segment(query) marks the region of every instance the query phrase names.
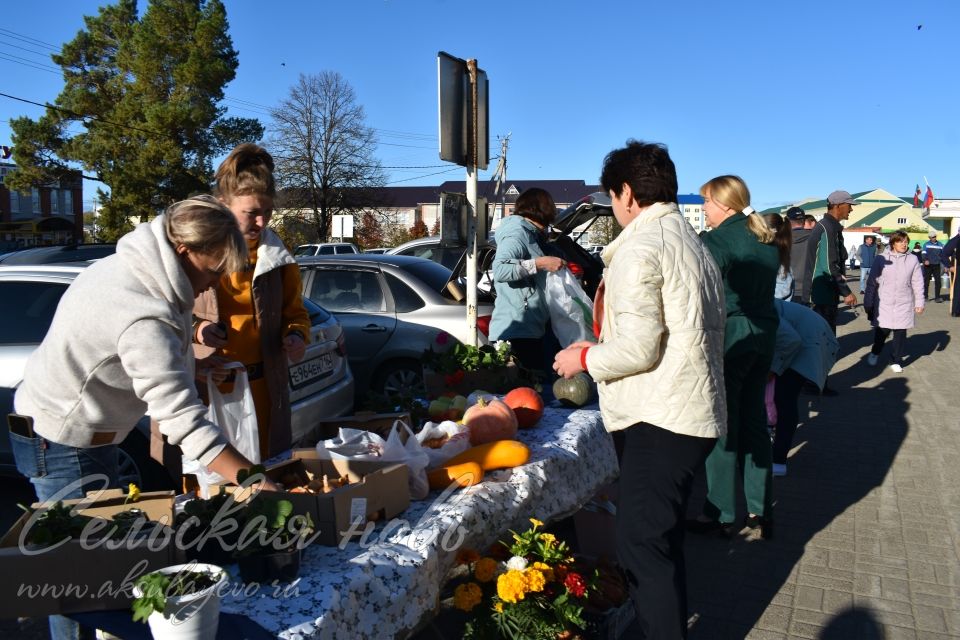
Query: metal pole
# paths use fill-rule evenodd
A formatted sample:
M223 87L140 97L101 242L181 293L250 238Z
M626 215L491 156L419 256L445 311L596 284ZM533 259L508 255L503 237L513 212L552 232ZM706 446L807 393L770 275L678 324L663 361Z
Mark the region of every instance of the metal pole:
M467 248L466 252L467 286L466 304L467 308L468 337L473 346L478 346L477 319L477 286L478 282L477 265L477 196L478 186L477 177L478 155L478 100L477 71L478 67L476 59L469 59L467 63L471 96L471 111L468 115L468 154L466 170L467 218Z

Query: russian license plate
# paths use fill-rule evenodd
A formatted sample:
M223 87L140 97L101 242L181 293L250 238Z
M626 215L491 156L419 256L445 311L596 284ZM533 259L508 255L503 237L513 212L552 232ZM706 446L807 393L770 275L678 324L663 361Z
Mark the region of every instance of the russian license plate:
M331 373L333 368L332 354L327 353L301 362L289 368L290 387L295 390L302 388Z

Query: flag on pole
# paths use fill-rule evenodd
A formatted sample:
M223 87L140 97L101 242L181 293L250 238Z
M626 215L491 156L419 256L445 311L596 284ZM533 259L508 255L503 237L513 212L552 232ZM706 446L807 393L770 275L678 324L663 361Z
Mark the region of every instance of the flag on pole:
M921 190L918 183L916 186L914 197L914 202L913 206L916 208L920 207Z
M927 185L926 195L925 195L923 203L923 207L929 210L929 209L932 204L934 200L934 195L930 186Z

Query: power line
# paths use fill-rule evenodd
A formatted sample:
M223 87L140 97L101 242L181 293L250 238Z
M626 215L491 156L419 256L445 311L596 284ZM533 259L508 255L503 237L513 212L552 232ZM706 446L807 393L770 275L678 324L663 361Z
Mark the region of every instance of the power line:
M422 178L449 173L457 170L460 168L458 165L447 170L413 177L401 180L393 181L385 183L385 185L397 184L403 182L415 180Z
M27 59L21 58L4 53L0 53L0 58L17 64L38 70L59 74L60 70L55 70L51 67L32 62L33 61L20 62Z
M109 121L98 116L82 114L47 103L41 103L0 92L0 96L33 105L42 107L64 113L79 119L92 120L100 124L106 124L156 136L164 136L161 133L136 127L135 126Z
M0 34L4 34L12 38L34 45L38 45L52 50L57 53L61 52L61 48L46 42L6 29L0 27Z

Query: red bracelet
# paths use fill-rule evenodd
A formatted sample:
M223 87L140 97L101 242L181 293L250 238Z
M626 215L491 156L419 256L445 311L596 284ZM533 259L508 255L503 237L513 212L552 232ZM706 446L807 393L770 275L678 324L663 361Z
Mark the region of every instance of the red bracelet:
M582 368L584 372L587 372L587 360L586 362L587 352L590 347L586 347L581 350L580 355L580 363Z

